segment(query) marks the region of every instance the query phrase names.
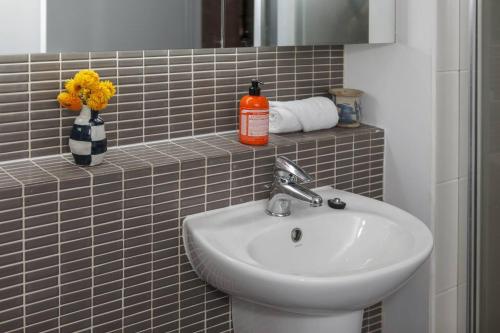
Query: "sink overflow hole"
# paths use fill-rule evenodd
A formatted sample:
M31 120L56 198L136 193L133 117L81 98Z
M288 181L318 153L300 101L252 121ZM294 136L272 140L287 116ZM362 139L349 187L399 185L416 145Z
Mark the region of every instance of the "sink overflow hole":
M295 243L299 242L302 238L303 234L302 230L300 228L296 228L292 230L291 234L291 238L294 243Z

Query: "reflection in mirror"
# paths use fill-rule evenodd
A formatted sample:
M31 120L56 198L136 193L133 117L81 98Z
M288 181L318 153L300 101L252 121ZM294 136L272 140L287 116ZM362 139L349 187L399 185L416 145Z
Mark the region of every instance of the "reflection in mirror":
M255 46L254 37L254 33L260 23L260 22L255 15L255 7L259 4L260 0L224 0L224 47L251 47Z
M154 49L220 47L221 37L221 0L215 0L68 0L47 0L47 52L54 52L132 50L147 50Z
M224 13L225 29L224 35L226 47L248 46L277 46L300 45L324 45L358 43L369 43L369 0L225 0L225 9Z
M363 43L395 43L395 0L84 0L0 0L0 54L35 52L74 52L132 50L142 50L269 46L332 45Z

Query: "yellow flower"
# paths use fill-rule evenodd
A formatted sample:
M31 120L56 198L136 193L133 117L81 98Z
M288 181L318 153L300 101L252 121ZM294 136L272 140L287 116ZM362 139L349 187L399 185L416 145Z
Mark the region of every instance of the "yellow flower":
M105 93L102 89L94 89L87 100L87 104L92 110L99 111L103 109L107 106L108 100Z
M75 85L80 87L83 89L87 89L91 90L97 87L98 84L100 79L98 73L92 70L83 70L81 71L75 75L74 79L74 83Z
M71 80L67 80L65 84L65 88L69 94L76 95L78 95L80 92L82 88L79 84L78 85L74 79L69 79Z
M58 100L63 107L73 110L80 110L83 104L89 106L92 110L99 111L107 107L109 100L116 94L116 89L111 81L102 81L101 83L98 73L92 70L82 70L76 74L74 78L66 81L65 86L66 91L58 95Z
M83 88L85 89L81 89L80 94L79 94L81 98L84 102L88 99L92 91L93 90L89 89Z
M77 111L81 110L82 106L82 102L80 98L76 96L70 94L66 92L63 92L58 95L57 99L62 107L72 111Z
M99 111L107 107L109 100L113 97L116 92L113 84L109 81L104 81L99 83L99 85L91 91L86 101L87 105L93 110Z
M108 100L112 98L115 95L116 91L116 90L112 82L110 81L102 81L99 85L100 88L106 96L106 97Z

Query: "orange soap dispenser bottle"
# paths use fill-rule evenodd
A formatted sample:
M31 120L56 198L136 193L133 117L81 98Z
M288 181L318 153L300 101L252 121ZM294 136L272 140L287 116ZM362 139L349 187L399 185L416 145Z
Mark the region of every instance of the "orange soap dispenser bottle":
M251 145L267 145L269 141L269 102L267 98L260 95L261 91L260 85L263 83L257 80L252 80L251 86L249 90L249 94L243 97L240 102L240 124L239 135L241 143Z

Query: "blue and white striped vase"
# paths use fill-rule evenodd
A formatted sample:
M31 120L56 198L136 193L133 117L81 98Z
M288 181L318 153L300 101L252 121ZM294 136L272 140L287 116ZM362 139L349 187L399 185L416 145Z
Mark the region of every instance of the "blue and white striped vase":
M104 122L97 111L92 111L88 106L84 105L78 117L75 119L71 133L69 142L69 146L75 162L75 164L85 166L93 166L101 164L104 160L105 155L107 151L107 142Z

